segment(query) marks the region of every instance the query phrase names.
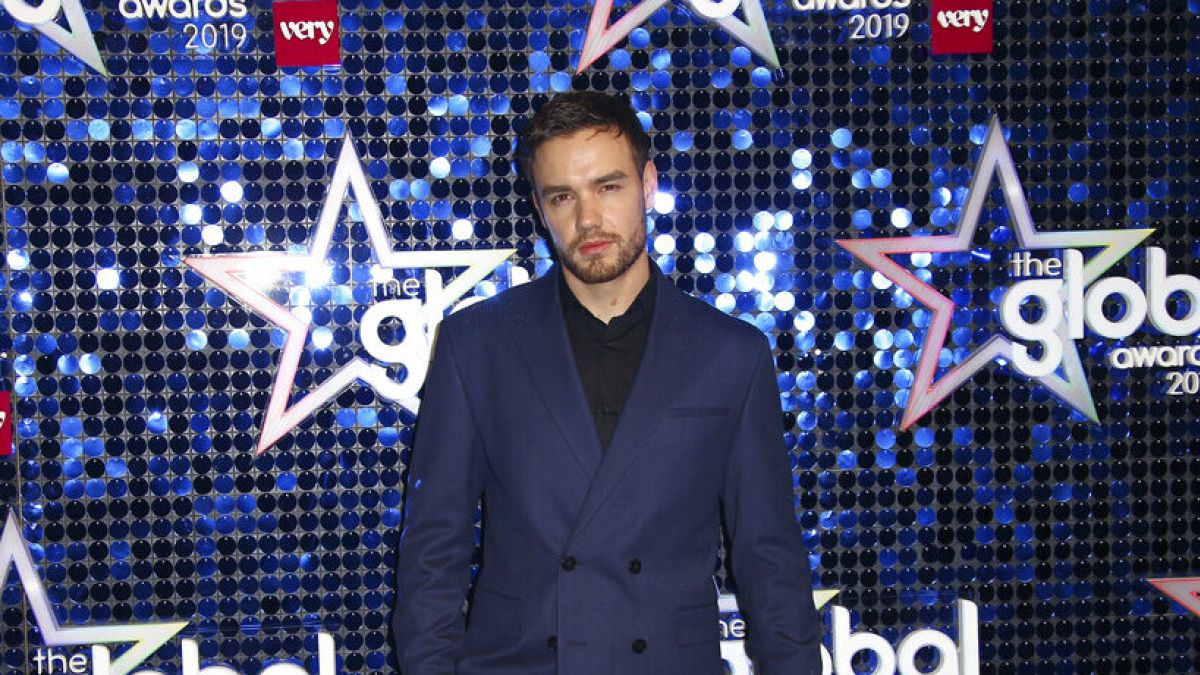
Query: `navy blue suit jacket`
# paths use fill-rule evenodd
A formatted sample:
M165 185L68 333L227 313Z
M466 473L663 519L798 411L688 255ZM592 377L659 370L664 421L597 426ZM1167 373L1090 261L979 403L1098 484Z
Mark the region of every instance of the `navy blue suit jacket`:
M758 330L684 294L654 268L652 282L659 285L644 356L608 449L600 445L570 350L554 273L449 316L440 326L419 419L407 491L406 517L400 540L397 597L392 628L403 675L667 674L704 675L720 673L718 610L713 579L723 515L731 540L731 561L748 630L747 645L760 675L819 673L821 622L814 608L809 566L794 512L793 483L783 433L774 366L767 341ZM475 539L473 514L483 497L482 560L465 622L463 608Z

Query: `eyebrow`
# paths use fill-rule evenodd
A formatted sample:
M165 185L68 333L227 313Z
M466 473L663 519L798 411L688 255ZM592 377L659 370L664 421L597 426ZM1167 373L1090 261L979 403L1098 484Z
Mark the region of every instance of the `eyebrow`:
M592 185L599 185L622 179L628 178L628 174L622 170L618 169L592 179L588 183ZM572 189L568 186L562 185L549 185L542 188L540 192L545 195L561 192L566 192Z

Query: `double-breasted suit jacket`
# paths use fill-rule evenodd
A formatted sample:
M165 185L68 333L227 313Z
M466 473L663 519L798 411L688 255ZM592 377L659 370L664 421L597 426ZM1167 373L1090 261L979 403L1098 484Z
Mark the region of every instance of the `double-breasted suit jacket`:
M601 447L569 346L558 290L558 270L449 316L440 326L418 422L399 548L397 599L392 628L403 675L527 675L561 673L565 675L720 674L717 598L713 581L722 521L731 537L731 561L748 630L747 646L761 675L819 673L821 624L812 600L810 569L795 516L793 481L783 435L774 366L766 338L756 329L682 293L651 264L656 296L644 355L608 448ZM475 545L474 513L483 498L482 558L465 622L462 609Z

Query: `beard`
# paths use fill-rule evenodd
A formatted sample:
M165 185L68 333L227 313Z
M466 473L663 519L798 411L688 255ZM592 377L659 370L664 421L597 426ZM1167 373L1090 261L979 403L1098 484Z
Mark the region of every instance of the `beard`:
M607 240L613 242L613 250L602 256L587 258L579 254L577 250L578 244L587 238L591 233L582 233L571 243L569 251L556 246L558 255L565 268L581 281L588 284L606 283L619 277L632 267L646 250L646 236L644 228L639 228L634 236L627 239L615 238Z

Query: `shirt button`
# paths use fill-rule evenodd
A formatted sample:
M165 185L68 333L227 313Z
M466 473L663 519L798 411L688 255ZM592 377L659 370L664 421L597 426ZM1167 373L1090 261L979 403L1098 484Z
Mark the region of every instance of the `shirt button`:
M554 651L557 647L557 635L552 635L547 638L547 646L550 650Z
M646 651L647 646L647 642L643 639L640 638L635 640L632 644L632 651L637 654L640 654Z
M639 574L642 568L642 564L639 558L635 558L630 561L629 566L629 572L632 574Z
M564 556L560 561L560 565L563 570L568 571L572 571L576 567L577 561L573 556Z

